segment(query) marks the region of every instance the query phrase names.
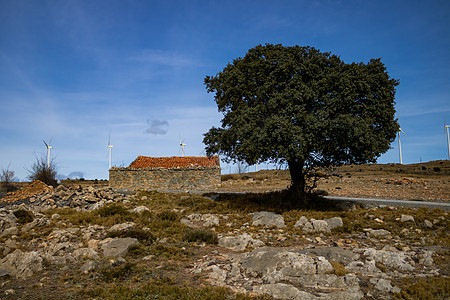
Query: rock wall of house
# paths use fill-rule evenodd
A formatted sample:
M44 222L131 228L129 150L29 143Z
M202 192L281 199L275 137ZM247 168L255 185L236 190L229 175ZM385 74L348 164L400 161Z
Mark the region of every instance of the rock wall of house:
M210 168L201 167L189 168L176 168L172 169L164 168L118 168L114 167L109 170L109 185L114 188L130 190L157 190L206 191L219 185L221 181L221 174L220 167Z

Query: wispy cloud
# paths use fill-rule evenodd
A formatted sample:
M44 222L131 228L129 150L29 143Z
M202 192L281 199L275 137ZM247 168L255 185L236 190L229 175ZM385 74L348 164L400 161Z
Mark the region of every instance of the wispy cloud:
M176 53L171 51L166 51L155 49L146 49L137 54L133 55L128 58L129 61L132 61L153 64L164 65L172 67L183 67L193 65L195 64L194 61Z
M167 129L166 127L170 125L169 124L168 121L151 120L149 119L148 118L147 122L149 126L144 132L144 134L150 134L161 135L166 134L168 130Z

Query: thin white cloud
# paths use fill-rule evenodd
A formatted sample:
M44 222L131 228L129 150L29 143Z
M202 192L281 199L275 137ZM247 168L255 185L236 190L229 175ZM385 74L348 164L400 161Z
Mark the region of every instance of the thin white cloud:
M137 54L131 56L127 59L131 61L153 64L164 65L172 67L183 67L195 65L194 61L186 57L171 51L166 51L155 49L146 49Z

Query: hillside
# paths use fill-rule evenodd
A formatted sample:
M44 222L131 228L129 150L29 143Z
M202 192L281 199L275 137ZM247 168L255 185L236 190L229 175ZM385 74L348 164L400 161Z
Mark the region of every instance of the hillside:
M316 198L315 207L306 209L285 201L284 192L244 194L209 193L205 194L142 191L134 193L122 193L101 185L61 185L54 189L38 181L17 192L21 200L12 195L0 202L0 299L308 299L315 300L338 299L448 299L450 295L450 246L448 213L438 209L387 207L366 208L353 205L338 207L327 201ZM320 188L328 187L330 191L350 191L360 184L365 193L369 193L368 185L372 183L385 193L401 192L403 188L435 189L436 181L448 186L448 162L434 162L417 166L379 165L347 166L335 171L335 178L325 179ZM289 183L287 171L261 171L254 173L224 176L220 189L236 191L275 189ZM439 165L441 170L420 174L414 172L425 171Z
M377 164L347 165L333 170L331 177L319 180L317 189L324 191L329 195L340 196L408 200L446 202L450 201L450 161L443 160L423 163L405 165L393 164ZM263 170L258 172L226 175L222 176L222 184L218 191L237 192L266 192L285 189L290 183L290 176L288 170Z

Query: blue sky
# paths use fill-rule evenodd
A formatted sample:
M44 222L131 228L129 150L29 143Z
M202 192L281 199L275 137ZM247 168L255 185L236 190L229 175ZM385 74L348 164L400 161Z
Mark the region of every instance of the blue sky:
M346 62L366 62L371 58L381 57L391 77L400 79L396 99L401 127L408 135L402 137L403 163L447 159L446 137L443 126L445 118L450 124L450 1L367 1L359 0L337 1L244 1L113 1L32 1L0 0L0 167L14 170L18 179L25 180L35 157L47 153L42 140L52 140L52 155L59 164L59 172L62 177L107 178L108 160L107 143L110 130L114 166L128 166L138 155L157 156L178 156L180 137L186 144L185 155L200 155L204 154L203 135L210 127L219 125L221 117L211 95L206 92L203 82L205 75L214 75L235 58L244 56L247 50L259 44L307 45L339 55ZM379 159L380 163L398 162L397 141L392 144L393 148ZM224 166L224 172L234 171L232 167Z

